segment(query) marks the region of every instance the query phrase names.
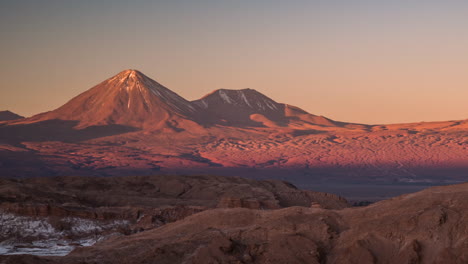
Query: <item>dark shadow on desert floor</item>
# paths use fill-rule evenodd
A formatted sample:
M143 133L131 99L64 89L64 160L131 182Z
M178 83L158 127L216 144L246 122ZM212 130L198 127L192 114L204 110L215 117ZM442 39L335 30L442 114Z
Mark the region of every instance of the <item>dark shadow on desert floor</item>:
M78 121L68 121L55 119L29 124L4 125L0 127L0 143L17 145L21 142L25 141L36 142L52 141L73 142L83 141L102 137L116 135L140 130L130 126L116 125L92 126L82 129L75 129L74 127L78 125Z

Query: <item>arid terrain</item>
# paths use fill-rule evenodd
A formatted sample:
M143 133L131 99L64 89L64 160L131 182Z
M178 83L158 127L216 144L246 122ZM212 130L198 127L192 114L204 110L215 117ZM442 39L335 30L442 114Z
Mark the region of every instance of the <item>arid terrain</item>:
M326 1L302 0L278 1L134 0L93 1L19 0L0 2L1 63L0 82L0 264L468 264L468 38L468 1Z
M23 180L3 180L0 191L2 251L29 253L41 250L40 246L54 249L53 255L64 255L74 248L70 254L64 256L0 255L0 263L10 264L73 263L360 263L468 263L468 224L467 213L468 184L462 184L430 188L421 192L405 195L363 207L350 208L345 200L333 195L298 190L289 184L277 181L257 181L231 177L197 176L150 176L144 177L114 177L110 178L76 177L42 178Z
M276 209L294 206L311 206L330 209L338 209L350 207L346 200L331 194L300 190L288 183L280 181L258 181L235 177L203 176L167 176L81 177L47 177L23 179L5 179L0 181L0 254L64 255L71 251L74 247L91 245L110 236L119 235L127 235L158 227L184 218L195 213L216 208L248 208L258 210Z
M138 71L126 70L86 91L55 110L24 118L8 111L0 112L0 263L281 263L468 263L468 239L467 213L468 184L436 187L386 200L390 197L436 185L466 182L468 175L468 120L385 125L370 125L341 122L308 113L297 107L277 102L252 89L233 90L219 89L195 101L188 101ZM340 187L352 192L339 192Z
M311 183L442 184L465 182L468 169L468 120L386 125L369 125L340 122L308 113L294 106L277 102L252 89L234 90L220 89L192 102L186 100L138 71L126 70L79 95L58 109L31 117L0 122L0 175L4 177L25 177L75 175L109 176L116 175L193 174L208 174L251 177L262 179L273 178L287 180L301 187Z

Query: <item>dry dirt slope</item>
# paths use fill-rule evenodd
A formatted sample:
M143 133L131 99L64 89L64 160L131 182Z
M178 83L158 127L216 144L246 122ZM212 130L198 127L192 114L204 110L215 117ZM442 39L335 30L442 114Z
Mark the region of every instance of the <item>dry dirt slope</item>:
M278 181L258 181L233 177L201 176L144 176L130 177L52 177L25 179L0 179L0 255L4 254L65 255L78 246L88 246L111 235L122 234L130 234L154 228L179 220L196 213L215 208L226 208L275 209L293 206L311 206L336 209L348 207L346 200L331 194L299 190L289 183Z
M3 259L3 263L63 263L338 263L342 264L353 263L365 264L370 263L441 263L468 263L468 206L466 202L468 195L468 183L450 186L438 187L380 202L364 208L353 208L338 210L328 210L316 208L296 207L267 211L238 208L209 210L159 228L128 236L117 237L99 243L92 247L77 249L67 256L62 258L34 259L27 257L9 257Z

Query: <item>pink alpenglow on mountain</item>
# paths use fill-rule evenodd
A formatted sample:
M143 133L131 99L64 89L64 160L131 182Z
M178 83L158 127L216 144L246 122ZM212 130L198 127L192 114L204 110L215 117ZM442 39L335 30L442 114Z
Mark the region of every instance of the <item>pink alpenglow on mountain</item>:
M64 105L55 110L45 113L37 115L28 120L30 122L35 122L54 119L79 121L77 129L85 128L90 126L116 124L130 126L143 129L158 129L170 127L174 124L180 125L183 123L195 124L190 120L195 115L196 109L191 103L165 87L136 70L125 70L113 77L108 79L74 98Z
M198 100L190 102L136 70L126 70L86 91L55 110L27 118L2 122L0 126L0 157L2 161L1 176L80 175L191 174L198 173L286 179L300 186L305 186L311 183L370 183L437 184L465 181L468 168L467 120L384 125L365 125L334 121L323 116L311 114L297 107L278 102L253 89L231 90L224 89L216 90Z

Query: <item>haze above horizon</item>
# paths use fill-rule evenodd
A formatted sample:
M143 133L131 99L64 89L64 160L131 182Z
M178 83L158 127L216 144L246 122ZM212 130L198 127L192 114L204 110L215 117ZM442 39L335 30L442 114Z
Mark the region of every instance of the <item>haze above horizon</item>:
M311 113L342 121L372 124L464 119L468 118L468 78L466 72L468 61L468 33L464 27L468 24L468 3L460 1L382 1L339 1L271 0L233 1L213 0L131 1L51 1L26 1L3 1L0 5L1 62L0 69L0 110L8 110L27 116L54 109L64 104L73 97L125 69L137 69L187 99L195 100L218 88L235 89L252 88L280 102L298 106Z

